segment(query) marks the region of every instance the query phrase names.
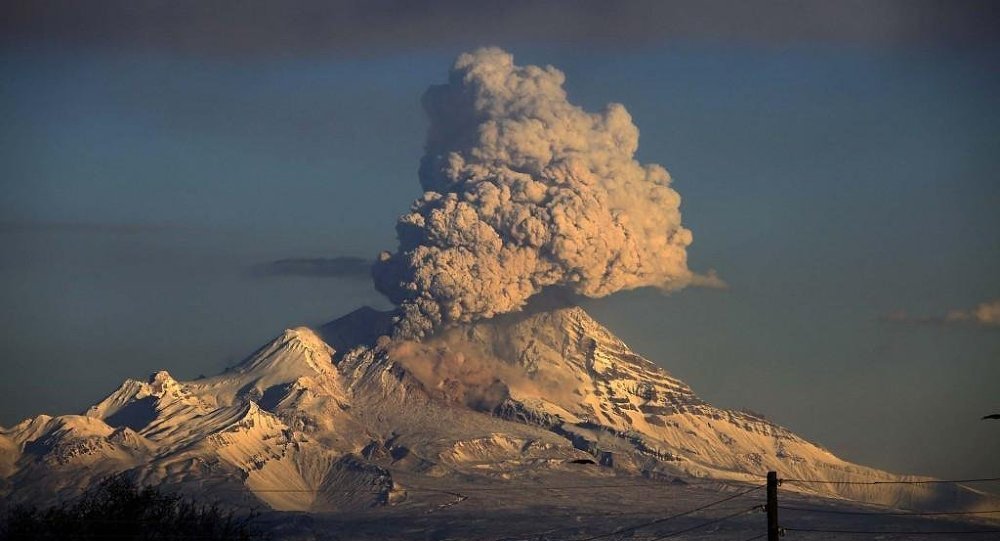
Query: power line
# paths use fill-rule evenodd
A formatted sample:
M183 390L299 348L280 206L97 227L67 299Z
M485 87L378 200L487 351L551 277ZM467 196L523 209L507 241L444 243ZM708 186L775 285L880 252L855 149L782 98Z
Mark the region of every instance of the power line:
M924 516L957 515L988 514L1000 513L1000 509L979 511L956 511L934 512L920 512L906 511L894 512L872 511L854 511L829 509L807 508L788 506L779 506L779 509L793 511L832 514L855 515L907 516Z
M727 497L693 509L644 523L639 524L607 533L581 539L576 541L592 541L626 533L666 522L670 520L695 513L702 510L707 509L764 488L764 485L759 485Z
M675 531L659 537L654 538L652 541L658 541L676 536L685 533L718 523L746 514L752 511L759 510L761 506L753 506L751 508L705 522L695 526L680 530Z
M600 513L599 516L607 518L610 517L618 518L627 516L644 515L648 516L655 513L651 510L647 509L639 511L628 511L617 513ZM528 535L528 537L537 536L549 536L555 533L580 528L576 525L571 525L547 530ZM547 516L580 516L581 512L565 513L558 515L547 514ZM627 530L622 530L611 535L619 533L629 531ZM727 498L719 501L727 501L732 498ZM679 517L690 512L686 512L677 516ZM758 489L760 487L755 487L754 490ZM660 520L668 520L666 519L657 519ZM635 526L638 528L642 526Z
M1000 477L992 478L961 479L957 480L939 480L893 481L842 481L826 480L804 479L781 479L780 482L799 483L828 484L861 485L901 484L930 484L953 483L990 482L1000 481Z
M509 486L487 487L461 487L460 489L464 491L476 491L478 492L524 490L567 490L588 489L611 488L661 488L665 485L653 483L627 483L625 484L608 484L549 486ZM433 491L438 489L416 487L412 489L408 488L403 488L403 490L412 490L419 491L428 490Z
M820 529L794 528L782 528L788 532L817 533L859 534L893 534L916 535L960 535L967 534L971 535L995 533L1000 533L1000 530L966 530L944 531L914 531L862 530L842 530Z
M926 531L884 530L850 530L836 529L780 527L777 522L779 509L796 512L848 515L897 516L923 516L968 515L1000 513L1000 509L979 511L940 511L936 512L906 511L871 511L826 509L810 507L782 506L778 505L777 496L778 486L783 482L810 484L859 485L917 485L953 483L995 482L1000 481L1000 477L947 480L931 479L919 480L871 481L843 481L812 479L778 479L776 472L770 471L767 476L768 502L766 508L768 512L768 539L777 539L782 532L819 533L850 535L918 535L922 536L947 535L975 535L1000 533L1000 530L948 530Z
M649 483L600 484L582 485L546 486L534 486L530 485L486 487L461 487L460 490L470 492L511 491L536 490L566 490L616 488L663 488L666 484ZM373 494L379 494L383 491L362 491L314 489L266 489L235 488L231 489L216 489L217 492L226 491L247 491L255 493L314 493L318 492L347 493L369 492ZM447 490L424 487L400 487L399 490L411 492L439 492ZM697 483L690 484L722 484L722 480L713 482ZM674 486L683 487L683 484Z
M633 483L550 486L529 486L463 487L462 490L479 492L520 490L566 490L616 488L658 488L666 484L652 483ZM781 479L780 482L797 483L830 484L861 485L904 484L929 484L987 482L1000 481L1000 477L988 478L945 480L891 481L845 481L806 479ZM296 493L329 492L356 493L362 491L329 491L325 489L281 489L220 488L209 491L219 492L230 491L248 491L256 493ZM689 481L685 480L676 486L718 484L722 484L725 480L707 480ZM438 492L445 489L439 489L420 487L403 487L402 490L413 492ZM382 491L370 491L376 495Z

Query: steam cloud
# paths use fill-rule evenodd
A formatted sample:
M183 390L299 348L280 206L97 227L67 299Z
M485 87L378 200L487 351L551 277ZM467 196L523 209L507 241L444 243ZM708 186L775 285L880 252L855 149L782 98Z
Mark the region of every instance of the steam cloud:
M623 105L611 103L601 113L589 113L567 101L563 74L553 67L514 66L512 56L501 49L487 48L459 56L446 84L431 86L422 100L431 122L419 176L425 193L397 223L398 250L381 253L372 270L376 288L401 308L403 316L397 330L407 336L423 336L436 329L522 309L528 299L553 285L587 297L602 297L618 291L648 286L671 290L695 283L712 286L722 284L714 275L699 276L689 271L685 254L693 234L681 225L680 196L670 187L671 177L661 165L637 163L638 131Z

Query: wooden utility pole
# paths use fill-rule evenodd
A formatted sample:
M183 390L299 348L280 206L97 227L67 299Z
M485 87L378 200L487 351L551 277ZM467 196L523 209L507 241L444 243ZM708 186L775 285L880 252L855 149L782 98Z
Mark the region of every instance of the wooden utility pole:
M767 529L767 541L778 541L780 533L778 522L778 509L777 505L778 481L777 473L774 471L767 472L766 497Z

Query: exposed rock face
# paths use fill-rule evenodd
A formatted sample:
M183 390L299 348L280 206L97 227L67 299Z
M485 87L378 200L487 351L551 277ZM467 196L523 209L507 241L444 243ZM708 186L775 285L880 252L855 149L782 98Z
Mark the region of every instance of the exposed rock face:
M235 367L211 378L180 383L162 370L145 381L129 380L82 415L39 416L0 431L0 495L12 501L50 501L73 496L92 482L114 472L129 471L142 482L164 483L194 494L236 503L261 503L278 510L331 511L386 505L405 497L409 483L422 478L529 478L540 471L565 470L575 475L595 475L594 471L572 465L591 461L622 474L757 481L770 469L787 477L835 480L893 480L901 477L848 463L785 429L752 414L716 408L699 399L687 385L640 356L577 307L542 312L503 317L450 330L421 342L394 342L379 337L389 326L389 316L365 308L314 331L302 327L287 331ZM822 494L902 507L922 508L941 496L933 485L906 488L905 494L892 485L818 485ZM973 506L979 495L961 490L958 498ZM955 502L955 491L949 487L948 502Z

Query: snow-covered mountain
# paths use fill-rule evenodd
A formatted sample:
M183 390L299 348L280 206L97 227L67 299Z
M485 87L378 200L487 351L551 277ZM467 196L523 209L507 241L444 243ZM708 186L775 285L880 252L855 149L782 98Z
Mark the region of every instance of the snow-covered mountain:
M419 343L388 339L391 316L365 308L317 329L289 329L236 366L214 377L182 382L161 371L144 381L130 380L81 415L39 416L0 430L0 495L9 501L49 502L71 496L107 474L128 470L142 483L162 483L192 494L239 504L264 504L275 510L340 511L404 502L423 479L437 484L512 481L523 483L552 471L583 478L632 475L655 479L707 478L758 483L768 470L778 470L783 477L843 481L899 480L899 476L849 463L781 427L750 413L717 408L700 400L688 386L636 353L577 307L506 316L450 330ZM946 500L949 508L983 506L984 494L948 485L818 485L788 489L906 508L932 507Z

